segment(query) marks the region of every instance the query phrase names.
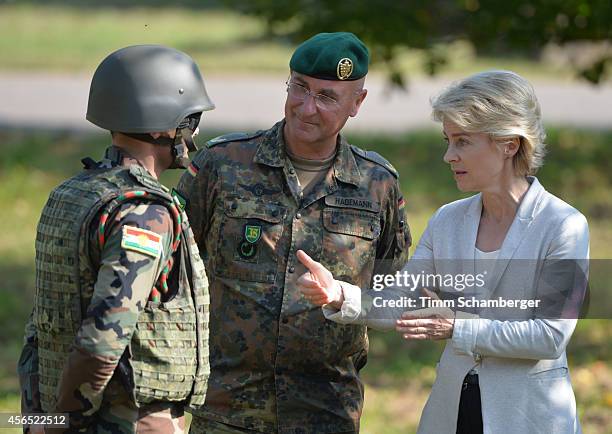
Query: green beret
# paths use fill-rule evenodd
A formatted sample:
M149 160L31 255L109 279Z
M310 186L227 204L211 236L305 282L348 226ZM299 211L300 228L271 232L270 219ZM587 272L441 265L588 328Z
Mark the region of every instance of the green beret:
M369 54L367 47L353 33L345 32L337 32L333 33L320 33L307 40L297 47L291 58L289 66L291 70L312 77L327 80L356 80L365 76L368 72Z

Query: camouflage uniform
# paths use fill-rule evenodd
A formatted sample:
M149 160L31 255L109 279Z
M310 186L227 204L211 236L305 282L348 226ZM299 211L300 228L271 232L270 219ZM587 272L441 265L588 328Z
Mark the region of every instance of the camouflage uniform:
M295 170L285 152L282 121L271 129L251 135L232 134L212 140L193 160L189 173L184 174L177 189L187 200L186 210L208 271L211 295L211 373L205 406L194 413L193 427L215 425L200 421L206 419L237 427L237 432L321 433L358 431L363 401L363 386L357 374L366 362L368 342L365 327L337 324L324 319L321 309L308 303L295 286L296 279L307 270L296 260L295 252L301 248L324 265L338 278L367 288L374 274L398 270L407 261L410 234L401 209L402 199L395 170L382 157L350 145L339 135L336 160L324 179L303 197ZM199 432L217 432L213 427Z
M184 431L183 407L186 403L197 404L203 402L209 370L207 339L208 292L204 269L186 219L167 190L142 167L115 147L107 149L106 159L99 163L86 159L87 170L63 183L52 192L40 220L37 233L37 282L35 306L26 330L26 341L19 364L23 412L69 412L70 431L126 433L143 432L171 433ZM154 244L147 244L140 238L129 238L131 232L140 237L149 235ZM66 235L74 227L83 237ZM95 204L89 211L78 203ZM85 211L92 217L79 219Z

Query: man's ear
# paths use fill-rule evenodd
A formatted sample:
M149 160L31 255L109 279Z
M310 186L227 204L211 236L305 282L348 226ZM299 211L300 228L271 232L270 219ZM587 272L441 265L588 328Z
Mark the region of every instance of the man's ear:
M349 112L349 116L354 117L358 114L361 105L365 99L367 95L367 89L362 89L355 100L353 104L353 106L350 113Z

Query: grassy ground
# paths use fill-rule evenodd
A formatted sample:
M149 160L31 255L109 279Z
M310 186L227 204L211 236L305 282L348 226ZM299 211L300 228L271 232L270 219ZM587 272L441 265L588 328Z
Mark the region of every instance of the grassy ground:
M0 353L0 411L17 411L19 403L15 364L19 353L23 326L30 309L34 286L33 249L36 222L49 191L64 178L77 172L80 167L79 159L84 156L98 157L108 142L105 136L82 136L64 133L28 134L0 131L0 201L4 206L0 218L0 277L3 287L0 309L0 339L3 349ZM591 253L594 258L612 258L612 176L609 172L609 162L612 158L612 131L588 131L561 129L550 129L549 134L550 152L539 178L548 189L573 204L588 217L591 230ZM366 405L363 420L363 433L412 433L434 378L434 367L441 350L440 343L404 343L393 334L371 333L371 353L363 376L366 382ZM414 237L417 241L432 211L441 204L459 197L448 169L441 159L443 147L439 132L422 131L396 136L383 137L351 136L354 143L382 153L399 169ZM612 425L612 323L608 320L585 320L580 322L568 351L579 409L586 433L606 433ZM164 177L166 185L174 185L178 176L174 173ZM213 137L217 132L204 131L201 137Z
M99 5L95 8L21 3L0 3L0 70L79 72L91 73L102 58L115 49L127 45L149 43L163 43L185 51L196 59L205 74L268 73L285 73L293 47L288 41L268 38L263 22L257 18L243 16L225 9L191 9L172 7L107 7ZM450 63L445 72L452 75L463 75L484 69L505 68L534 77L539 75L566 79L571 77L569 70L549 62L536 62L510 58L488 59L477 58L467 44L455 43L450 50ZM423 54L417 50L404 50L399 52L398 65L412 77L422 74Z

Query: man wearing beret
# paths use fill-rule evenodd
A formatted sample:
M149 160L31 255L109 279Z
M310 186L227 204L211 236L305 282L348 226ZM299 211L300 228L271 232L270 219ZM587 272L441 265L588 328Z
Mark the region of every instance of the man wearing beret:
M303 249L342 280L367 288L375 273L394 273L406 262L411 241L403 210L403 201L395 169L379 155L350 145L340 132L349 117L355 117L368 92L363 88L370 54L364 44L352 33L321 33L302 43L291 57L284 119L270 129L251 134L233 133L213 139L199 152L178 187L209 274L211 299L210 318L210 353L211 373L205 406L195 410L191 431L213 433L331 433L358 432L363 402L363 386L358 375L367 358L368 341L365 327L326 322L321 310L302 297L295 282L305 270L296 257L296 250Z

